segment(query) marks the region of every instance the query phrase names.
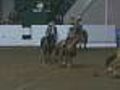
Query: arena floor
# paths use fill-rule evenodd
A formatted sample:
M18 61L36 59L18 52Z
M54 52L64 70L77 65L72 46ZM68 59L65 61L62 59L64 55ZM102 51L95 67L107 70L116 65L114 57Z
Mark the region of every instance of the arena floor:
M105 59L114 52L115 52L115 49L90 49L87 51L82 50L76 58L74 62L75 65L71 68L66 68L62 66L50 65L44 65L46 66L40 65L39 54L39 50L38 48L26 47L21 47L23 48L17 47L12 47L14 48L6 47L8 48L2 47L4 48L0 48L0 90L120 90L120 80L108 77L106 75L102 74L102 71L104 67ZM95 78L95 73L100 74L96 77Z

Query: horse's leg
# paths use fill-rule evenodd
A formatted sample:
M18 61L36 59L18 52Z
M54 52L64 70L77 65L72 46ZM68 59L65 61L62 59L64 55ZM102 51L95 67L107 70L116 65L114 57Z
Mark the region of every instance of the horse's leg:
M69 58L68 59L69 54L68 56L69 53L66 47L64 50L64 51L63 64L66 65L68 64L68 60Z
M82 43L80 41L79 46L80 51L82 48Z
M73 59L74 61L74 57L76 57L77 53L77 48L75 46L70 52L68 55L68 61L69 67L72 67L73 63L74 65Z
M49 59L50 64L55 64L56 63L55 60L55 55L49 54L49 57L50 61Z
M52 59L52 61L54 64L58 64L58 57L59 59L58 54L58 48L54 48L51 55Z
M82 40L79 40L78 45L78 49L80 49L81 51L82 47Z
M88 35L86 31L86 35L84 37L85 41L84 39L84 47L87 51L87 47L88 39Z
M68 49L65 49L65 53L64 64L69 68L71 66L70 62L71 58L70 57L70 53Z
M68 55L66 58L67 63L66 61L67 68L70 68L72 65L72 60L71 56Z
M42 64L44 65L47 64L47 60L46 62L47 58L46 55L42 50L41 53L41 57L40 55L41 63Z
M85 41L84 45L84 49L87 50L87 43Z
M40 49L40 57L39 55L40 59L40 63L43 64L47 63L46 62L46 58L45 57L46 55L44 50L42 49Z
M44 56L42 55L44 55L42 51L41 50L40 57L40 63L43 64L44 64Z
M87 49L88 37L85 37L84 46L85 49L87 50Z
M44 36L41 40L41 55L42 53L41 57L42 55L42 59L41 63L43 64L47 64L47 58L48 60L47 55L48 54L47 47L47 40L46 42L47 38L45 37Z
M58 63L61 64L62 63L63 65L64 61L64 57L63 50L62 48L59 48L58 53Z

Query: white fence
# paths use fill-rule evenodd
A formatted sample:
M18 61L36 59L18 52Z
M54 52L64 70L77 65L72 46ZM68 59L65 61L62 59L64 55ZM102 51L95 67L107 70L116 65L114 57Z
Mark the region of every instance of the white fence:
M21 25L0 25L0 46L40 46L40 42L41 38L45 35L45 31L47 27L46 25L33 25L31 29L31 32L30 32L32 36L32 39L28 40L26 40L22 39L22 35L25 33L29 33L29 30L24 30ZM84 29L87 30L89 36L88 41L88 42L87 46L90 47L116 47L116 39L115 26L111 26L97 25L84 25ZM59 41L66 38L67 36L67 35L70 25L60 25L62 26L57 26L58 30L58 41Z

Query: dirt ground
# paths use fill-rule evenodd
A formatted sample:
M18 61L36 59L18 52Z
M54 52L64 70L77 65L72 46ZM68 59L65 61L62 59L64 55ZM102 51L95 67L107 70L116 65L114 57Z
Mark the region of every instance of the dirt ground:
M40 64L40 60L39 58L40 54L39 53L39 49L36 47L21 47L23 48L17 47L12 47L14 48L6 47L8 48L3 47L1 48L0 49L0 90L120 90L120 79L116 79L108 77L107 76L102 74L102 71L104 67L105 59L109 56L114 52L115 52L115 49L90 49L87 51L82 50L75 59L74 62L74 64L72 68L67 68L63 66L49 65L45 65L45 66ZM95 77L94 75L97 70L100 73L99 76Z

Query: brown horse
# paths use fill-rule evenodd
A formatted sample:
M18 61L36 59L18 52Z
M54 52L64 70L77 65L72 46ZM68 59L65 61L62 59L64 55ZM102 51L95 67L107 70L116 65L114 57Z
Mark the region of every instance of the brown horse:
M73 63L73 57L75 57L77 53L77 47L76 47L78 43L80 43L81 38L82 34L83 33L76 33L78 34L74 34L72 38L65 40L63 40L57 44L55 50L54 48L53 56L57 58L53 60L55 60L59 62L60 63L66 64L67 66L71 66Z

